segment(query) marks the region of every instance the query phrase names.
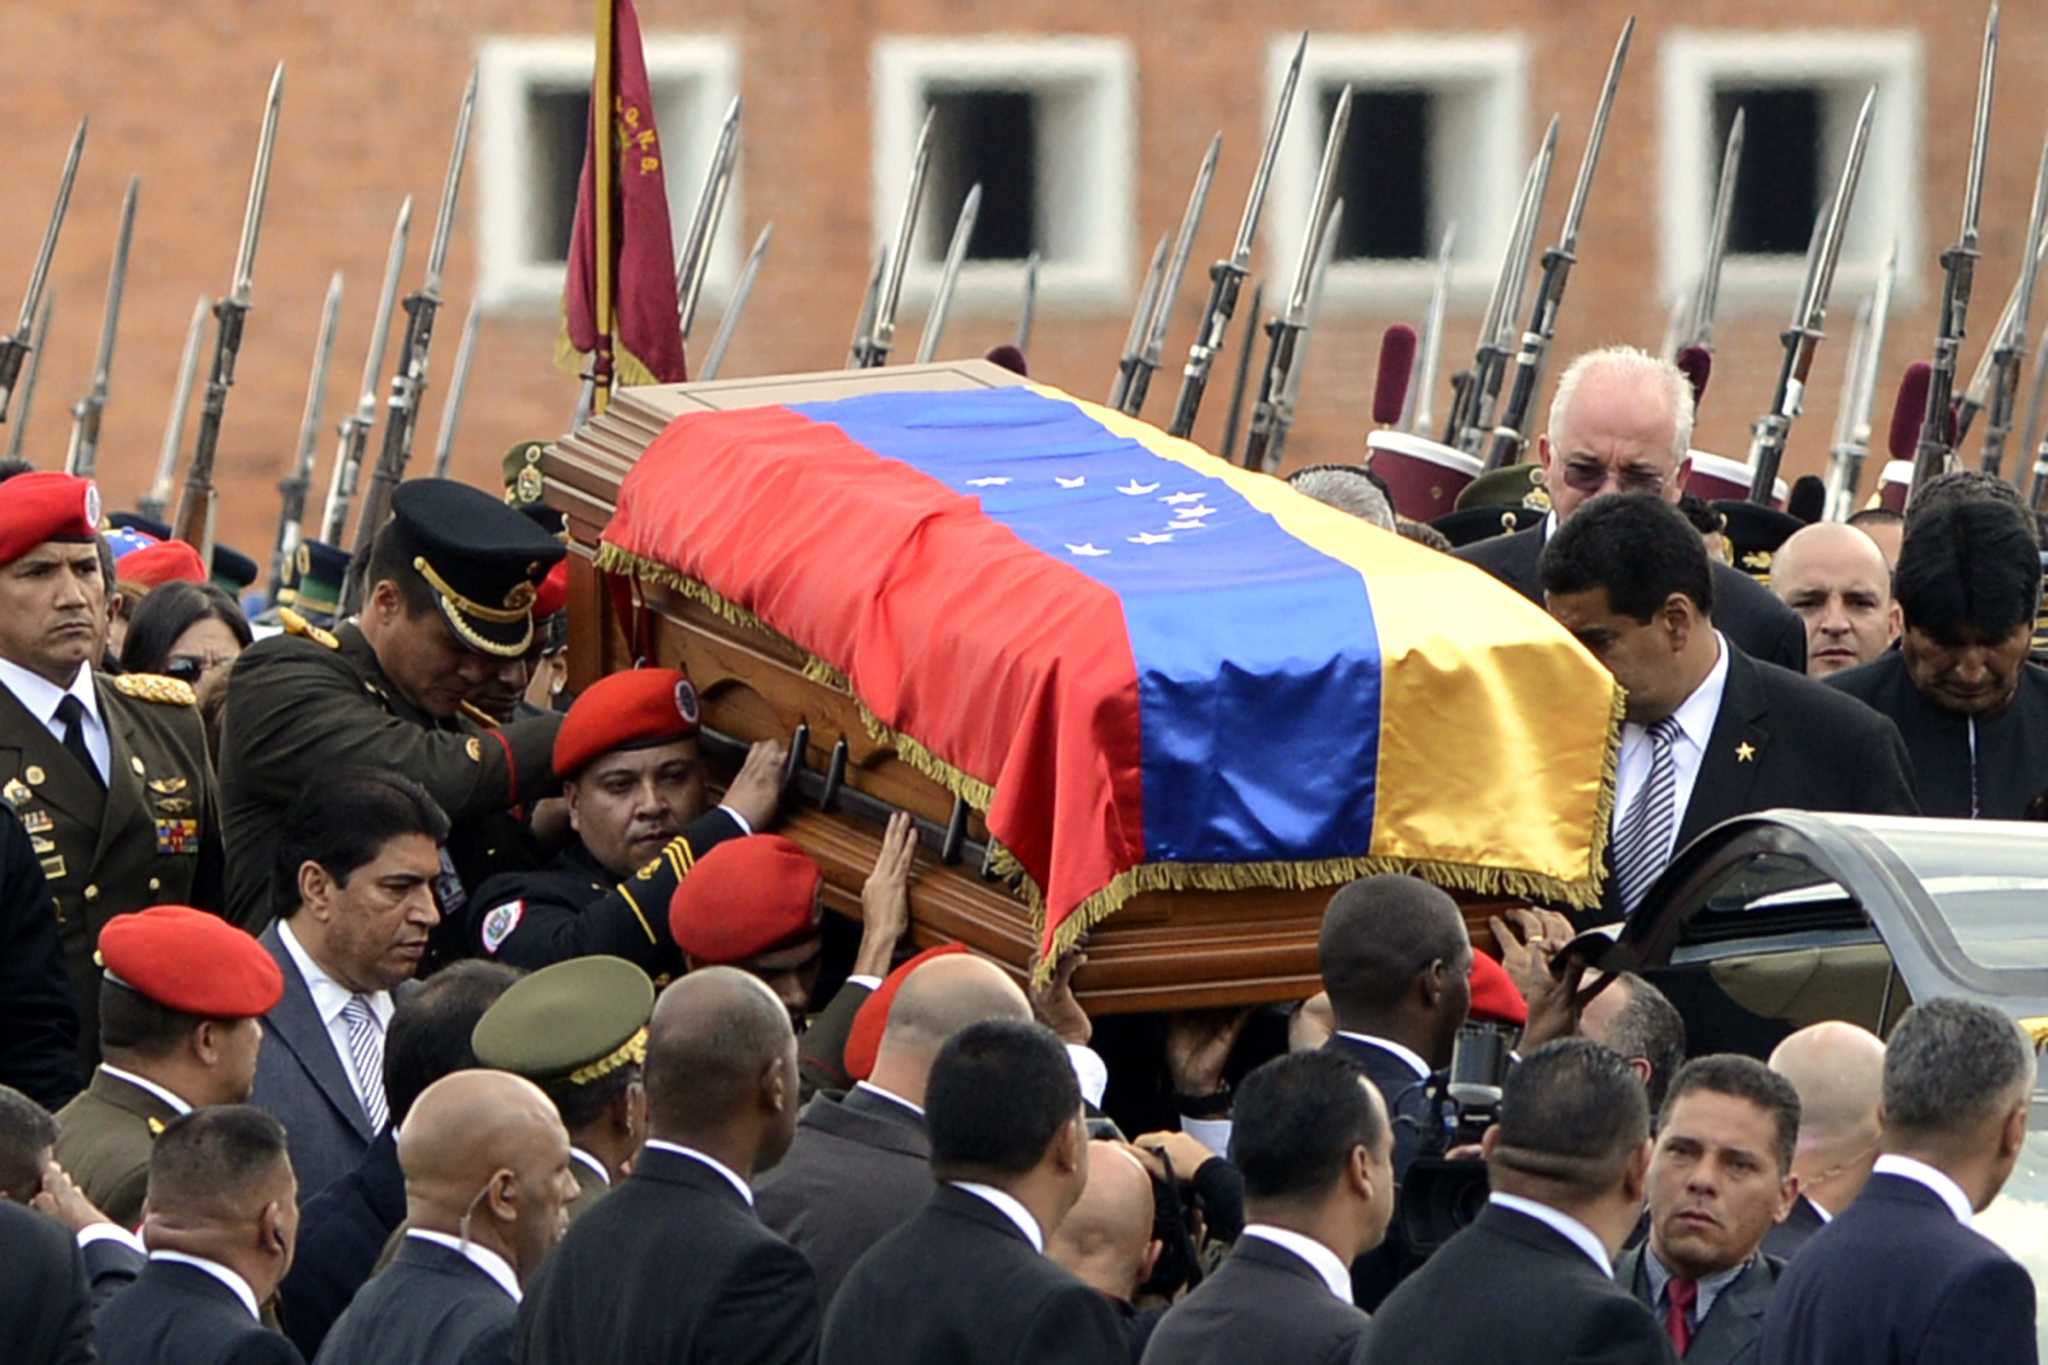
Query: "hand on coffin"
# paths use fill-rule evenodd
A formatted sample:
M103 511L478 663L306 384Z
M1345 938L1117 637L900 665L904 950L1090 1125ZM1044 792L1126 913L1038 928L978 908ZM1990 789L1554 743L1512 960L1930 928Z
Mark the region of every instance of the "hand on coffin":
M1183 1182L1190 1181L1205 1162L1215 1157L1215 1153L1193 1136L1177 1130L1163 1130L1138 1136L1132 1145L1136 1157L1156 1179L1165 1180L1169 1164L1174 1178Z
M1324 1045L1335 1030L1334 1014L1327 991L1319 993L1301 1002L1290 1016L1288 1028L1288 1048L1290 1052L1314 1050Z
M1540 944L1534 949L1546 966L1526 997L1528 1015L1518 1050L1525 1054L1546 1043L1578 1034L1581 1014L1586 1005L1616 979L1615 975L1593 972L1583 957L1573 955L1566 959L1562 973L1554 976L1549 969L1550 956L1556 949L1550 945ZM1590 971L1592 976L1591 984L1586 984Z
M910 814L900 811L891 814L874 867L862 887L863 932L853 971L857 975L884 976L890 971L896 947L910 926L909 887L917 844L916 828Z
M1525 1000L1530 1000L1541 984L1536 978L1550 976L1548 956L1574 937L1569 918L1557 912L1519 906L1506 912L1508 923L1499 915L1489 917L1489 923L1500 950L1502 967Z
M739 772L725 793L723 804L742 816L754 832L761 832L775 820L778 809L782 772L788 753L787 745L778 739L754 743L750 748Z
M1251 1014L1250 1008L1182 1011L1168 1019L1165 1047L1167 1067L1177 1096L1204 1097L1216 1094L1223 1086L1225 1064Z
M1074 973L1088 961L1085 953L1077 948L1061 959L1054 969L1050 983L1043 990L1034 988L1029 992L1035 1019L1056 1033L1064 1043L1079 1046L1086 1046L1092 1037L1092 1022L1076 998L1071 983Z

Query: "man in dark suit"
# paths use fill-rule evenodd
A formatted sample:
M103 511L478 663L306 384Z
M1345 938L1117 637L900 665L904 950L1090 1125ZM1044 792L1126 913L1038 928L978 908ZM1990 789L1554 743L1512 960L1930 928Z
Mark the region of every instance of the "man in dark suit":
M1648 1107L1639 1080L1622 1059L1591 1041L1573 1038L1549 1044L1524 1057L1505 1082L1500 1121L1483 1138L1491 1192L1486 1208L1398 1287L1379 1309L1354 1361L1361 1365L1400 1365L1423 1360L1456 1360L1462 1365L1517 1365L1530 1361L1601 1365L1650 1365L1675 1361L1669 1341L1647 1309L1612 1279L1611 1259L1641 1215L1650 1156Z
M30 837L9 805L0 802L0 1084L14 1088L53 1111L73 1097L81 1087L79 1020L73 985L65 969L51 897Z
M1294 1053L1265 1063L1245 1078L1235 1105L1230 1157L1244 1175L1248 1222L1228 1260L1165 1315L1144 1356L1156 1365L1213 1365L1257 1359L1347 1363L1369 1324L1366 1315L1351 1303L1350 1263L1383 1238L1394 1208L1395 1187L1391 1169L1392 1134L1380 1095L1346 1060L1325 1051Z
M1747 1365L1755 1359L1763 1318L1785 1263L1758 1250L1768 1230L1788 1215L1798 1188L1791 1167L1800 1123L1799 1097L1787 1081L1754 1059L1729 1053L1696 1058L1680 1069L1662 1109L1649 1174L1649 1230L1646 1242L1625 1252L1616 1263L1615 1278L1659 1317L1678 1357L1698 1365Z
M0 1341L6 1342L10 1358L54 1365L86 1365L103 1358L95 1354L87 1277L79 1248L58 1224L8 1201L0 1201L0 1261L9 1269L0 1279Z
M317 1359L330 1365L438 1365L442 1362L507 1359L523 1285L562 1234L564 1208L577 1189L570 1171L569 1138L552 1101L531 1082L504 1072L476 1069L445 1076L420 1096L399 1135L399 1158L407 1183L407 1231L391 1265L369 1282L330 1332Z
M1561 376L1549 415L1549 429L1537 442L1544 484L1551 501L1551 515L1530 529L1469 544L1455 555L1488 571L1540 605L1544 598L1538 565L1548 543L1591 497L1614 491L1649 494L1675 506L1684 488L1694 413L1691 386L1676 366L1631 347L1610 347L1578 356ZM1714 626L1751 657L1804 672L1807 636L1801 619L1749 575L1716 561L1711 564Z
M905 977L891 1002L871 1074L844 1093L818 1094L801 1110L791 1151L757 1183L758 1208L763 1221L804 1253L817 1275L821 1310L827 1310L852 1264L881 1237L914 1216L931 1197L930 1143L923 1109L931 1065L945 1041L969 1025L990 1018L1031 1019L1030 1004L1011 978L990 962L968 954L951 954L924 961Z
M1127 1143L1093 1138L1088 1145L1089 1174L1082 1196L1047 1238L1046 1256L1101 1295L1114 1311L1125 1334L1132 1365L1136 1365L1165 1312L1165 1307L1138 1307L1138 1294L1157 1268L1165 1243L1155 1235L1158 1207L1152 1175Z
M186 1365L197 1360L234 1365L303 1365L302 1357L287 1339L262 1325L259 1306L271 1296L291 1259L297 1224L297 1199L284 1133L277 1120L250 1105L198 1109L171 1122L159 1137L150 1158L149 1215L143 1231L151 1259L134 1284L111 1299L94 1317L99 1348L105 1365Z
M662 992L650 1021L645 1072L650 1134L629 1178L578 1220L530 1285L519 1315L515 1359L533 1365L601 1360L627 1365L639 1362L809 1362L816 1344L818 1313L814 1275L802 1255L758 1221L748 1180L780 1159L793 1140L798 1100L796 1040L784 1005L756 976L715 966L690 973Z
M1943 1360L2025 1365L2038 1359L2033 1281L2022 1266L1970 1225L1972 1215L1990 1206L2015 1166L2025 1141L2036 1060L2032 1045L2007 1016L1985 1005L1937 997L1918 1004L1901 1019L1887 1043L1883 1073L1884 1151L1858 1199L1811 1239L1788 1269L1764 1322L1760 1365L1864 1365Z
M382 1059L397 992L410 987L439 918L434 887L450 825L426 790L399 773L350 768L308 785L287 812L272 850L273 920L260 939L284 975L284 995L265 1017L253 1101L285 1122L303 1195L310 1197L351 1171L389 1120Z
M1710 826L1733 816L1774 807L1884 814L1917 814L1904 746L1890 721L1802 674L1751 659L1708 622L1717 586L1698 535L1674 507L1650 493L1607 494L1583 504L1545 548L1540 571L1549 611L1623 683L1627 707L1618 762L1606 910L1615 917L1632 913L1674 854Z
M1880 1106L1885 1044L1865 1028L1844 1021L1826 1021L1794 1032L1773 1050L1768 1065L1790 1083L1801 1100L1800 1132L1792 1169L1799 1182L1799 1195L1790 1214L1767 1233L1762 1248L1769 1255L1790 1259L1811 1237L1854 1201L1867 1181L1879 1152L1882 1129Z
M947 1042L932 1066L927 1094L927 1117L937 1189L922 1212L878 1242L850 1271L828 1314L819 1354L820 1365L861 1365L882 1359L909 1365L991 1365L1058 1360L1065 1365L1121 1365L1129 1359L1126 1337L1105 1297L1044 1257L1045 1239L1079 1199L1087 1179L1087 1136L1079 1087L1064 1045L1041 1024L992 1019L966 1028Z
M146 1257L135 1233L114 1223L87 1199L52 1156L59 1129L53 1115L16 1090L0 1085L0 1201L34 1208L68 1230L77 1240L96 1305L134 1281Z

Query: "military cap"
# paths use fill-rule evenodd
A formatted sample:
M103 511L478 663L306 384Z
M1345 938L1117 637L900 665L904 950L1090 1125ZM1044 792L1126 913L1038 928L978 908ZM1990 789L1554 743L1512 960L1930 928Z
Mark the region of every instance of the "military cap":
M903 983L914 970L935 958L967 952L965 945L947 942L922 951L894 968L860 1006L850 1026L842 1055L843 1070L854 1080L865 1080L871 1076L892 1004Z
M623 671L603 677L578 697L557 733L552 758L554 773L564 779L573 777L598 757L615 751L651 747L695 736L699 727L698 698L686 674L679 670L650 668Z
M347 551L328 543L315 540L301 541L295 556L294 608L314 624L331 625L340 613L341 595L351 558Z
M1723 533L1729 542L1732 565L1761 582L1768 583L1775 551L1805 524L1788 513L1763 505L1737 500L1718 500L1711 505L1724 516Z
M428 478L403 482L392 495L393 529L407 563L426 580L445 619L466 647L489 656L512 659L525 653L531 641L537 583L549 568L565 556L567 548L520 513L480 490L452 480Z
M671 898L668 917L673 940L691 959L700 964L736 964L809 938L818 933L821 871L796 844L779 835L758 834L718 844L695 862Z
M116 526L110 524L99 533L107 543L117 564L131 553L162 543L159 539L140 531Z
M1544 509L1495 505L1462 508L1427 523L1446 537L1456 548L1504 534L1510 534L1533 526L1541 522L1548 513Z
M207 575L196 550L182 540L165 540L116 556L116 579L122 582L151 587L174 581L206 583Z
M160 905L111 918L99 933L98 959L109 979L168 1009L209 1018L234 1019L258 1017L268 1012L282 998L284 983L278 964L255 938L214 914L184 906Z
M521 978L492 1004L474 1026L471 1045L481 1065L517 1074L540 1084L589 1084L629 1064L643 1063L655 990L647 974L636 964L616 956L597 955L561 961Z
M1527 1007L1523 996L1501 964L1483 952L1473 951L1469 977L1470 999L1469 1015L1475 1021L1507 1024L1519 1028L1527 1023Z
M552 535L560 535L564 525L563 513L543 503L544 481L540 465L547 443L540 441L522 441L511 447L501 460L506 502L516 508Z
M1453 507L1460 511L1475 507L1524 507L1533 497L1538 505L1547 509L1550 500L1538 478L1540 467L1534 463L1522 463L1482 473L1459 493Z
M234 597L254 582L259 572L258 566L248 556L223 544L216 544L211 561L211 582ZM115 512L108 515L108 523L116 529L141 533L161 543L174 540L173 528L168 524L137 512Z
M97 534L101 500L93 482L55 471L31 471L7 481L4 497L0 497L0 565L11 564L38 546L51 541L92 542Z

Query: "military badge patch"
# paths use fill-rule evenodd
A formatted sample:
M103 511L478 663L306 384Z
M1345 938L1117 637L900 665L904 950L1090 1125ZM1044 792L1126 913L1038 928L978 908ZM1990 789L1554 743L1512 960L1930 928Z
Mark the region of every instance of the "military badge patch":
M16 777L7 781L4 788L5 799L12 805L19 807L32 799L33 794L28 786Z
M523 919L524 900L515 900L492 909L486 916L481 931L481 939L483 950L494 955Z
M156 834L156 850L159 855L195 854L199 851L200 839L199 822L195 819L157 818L154 822Z
M20 818L25 830L32 835L48 833L53 827L53 819L46 810L27 810L20 812ZM22 799L27 799L27 793L24 793Z
M188 780L179 776L148 781L147 786L152 792L164 795L173 795L186 789L188 785Z
M698 698L694 688L686 679L677 683L675 689L675 701L679 715L686 724L693 726L699 724L700 712Z

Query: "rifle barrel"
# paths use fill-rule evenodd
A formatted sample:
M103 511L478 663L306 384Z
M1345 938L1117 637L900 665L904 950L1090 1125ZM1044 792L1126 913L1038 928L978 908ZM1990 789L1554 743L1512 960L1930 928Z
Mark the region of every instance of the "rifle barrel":
M303 536L305 505L315 459L326 384L331 362L344 284L343 272L333 272L323 305L292 467L280 483L281 511L271 557L269 600L277 602Z
M56 197L32 271L14 331L0 340L0 424L5 422L10 401L21 366L30 348L29 338L32 334L50 266L66 216L90 120L82 117L68 150Z
M948 247L940 279L931 302L917 352L917 364L929 363L934 357L948 318L953 295L978 219L982 197L982 186L977 182L970 188L960 208Z
M10 459L21 456L45 349L45 345L57 291L53 285L44 291L37 319L31 337L26 366L20 387L21 405L7 444L6 454Z
M442 409L436 440L432 477L445 478L451 462L454 439L458 428L476 341L480 316L477 304L473 300L464 321L448 392Z
M73 426L66 468L74 476L90 478L95 474L102 419L109 391L110 376L132 240L140 178L131 176L124 196L115 248L111 260L100 332L89 390L73 407Z
M740 318L749 300L772 238L774 228L771 221L763 227L750 252L697 377L699 382L706 382L717 377Z
M1162 361L1165 336L1192 251L1193 240L1204 214L1222 144L1222 132L1215 132L1201 163L1167 261L1166 269L1149 318L1145 321L1137 366L1131 377L1121 409L1131 415L1139 414L1149 393L1149 383Z
M897 311L921 209L932 148L932 139L936 106L927 109L915 146L912 169L893 248L887 258L887 265L877 297L877 305L859 366L867 369L884 365L893 346Z
M199 348L202 343L206 321L214 304L208 296L200 295L197 300L189 323L178 370L178 376L153 478L149 490L138 502L139 511L153 519L162 521L168 508L193 384L197 369Z

